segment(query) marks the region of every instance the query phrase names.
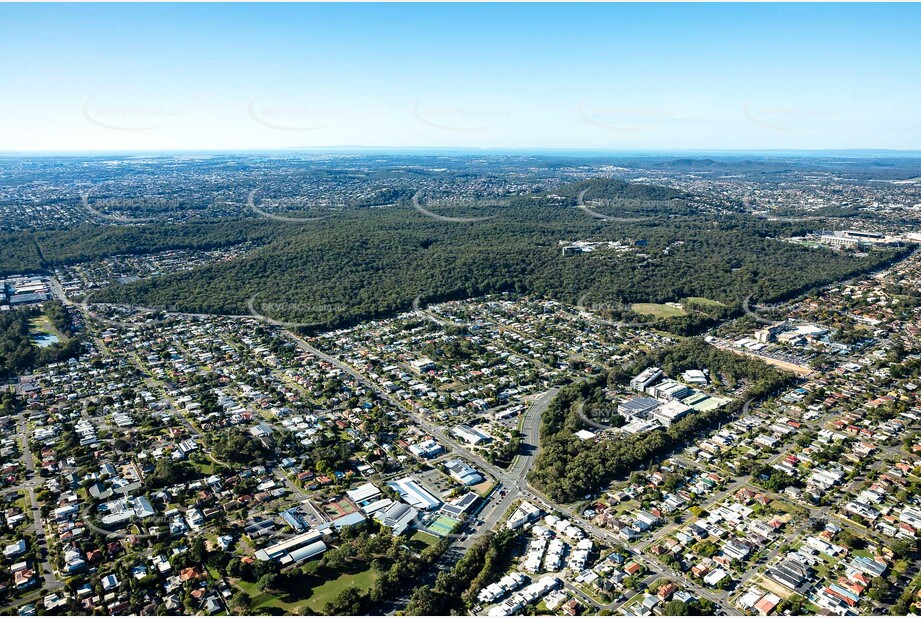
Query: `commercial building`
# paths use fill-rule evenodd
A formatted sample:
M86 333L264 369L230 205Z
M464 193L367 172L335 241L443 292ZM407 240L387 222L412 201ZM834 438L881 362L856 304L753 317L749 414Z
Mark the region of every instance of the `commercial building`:
M638 392L645 392L653 384L663 376L662 370L658 368L652 367L646 369L631 380L630 385L631 389Z
M898 244L902 239L895 237L891 237L880 233L855 230L843 230L845 231L823 232L819 234L819 242L833 246L844 246L875 245L886 246ZM910 235L905 239L911 241Z
M295 563L320 554L326 550L328 546L322 541L323 536L320 532L313 530L261 549L255 552L255 559L262 561L276 561L283 565Z
M377 498L381 495L381 491L376 486L369 482L370 483L365 483L354 489L346 491L346 495L357 504L369 502Z
M391 528L393 535L397 536L401 535L418 521L418 511L412 507L408 505L400 503L394 503L389 507L376 513L374 519L383 525Z
M692 390L686 385L671 379L666 379L646 389L648 393L661 400L669 400L680 399L691 394Z
M416 480L408 476L388 483L388 485L398 492L403 500L412 506L423 511L433 510L439 507L441 502L419 484Z
M660 407L661 402L654 398L646 397L638 397L624 401L618 405L618 413L628 418L646 418L658 408Z
M442 454L444 452L444 448L439 443L432 439L427 439L409 447L410 452L421 458L432 458Z
M821 234L818 240L820 243L832 246L857 246L864 242L860 238L856 238L843 235L833 234Z
M459 459L455 459L445 462L445 466L452 478L463 485L468 486L479 484L485 479L473 468Z
M452 434L471 445L475 446L484 443L491 442L492 438L488 435L466 425L461 424L455 427L451 430Z
M522 501L516 510L506 522L506 527L510 529L517 529L532 521L536 520L540 514L540 509L527 501Z
M652 415L654 419L658 421L663 425L667 427L672 423L682 418L691 412L692 408L676 400L670 400L656 410Z
M788 328L787 324L782 323L782 324L773 325L757 331L755 333L755 338L757 342L765 344L774 341L778 334L785 332Z
M709 382L705 371L699 370L687 370L682 375L682 380L688 384L700 386L704 386Z

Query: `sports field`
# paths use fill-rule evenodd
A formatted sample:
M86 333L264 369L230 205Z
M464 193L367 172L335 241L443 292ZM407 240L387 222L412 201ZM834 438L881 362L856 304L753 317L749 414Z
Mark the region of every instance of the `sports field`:
M630 307L633 311L642 315L647 315L658 318L664 318L675 317L685 315L684 310L670 305L658 303L635 303Z

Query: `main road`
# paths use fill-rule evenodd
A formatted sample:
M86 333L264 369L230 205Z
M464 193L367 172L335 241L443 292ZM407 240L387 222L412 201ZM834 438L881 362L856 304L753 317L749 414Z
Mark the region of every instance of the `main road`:
M474 527L470 534L460 536L446 553L441 563L449 564L470 547L479 533L494 529L508 509L517 499L525 499L536 502L545 509L561 511L579 525L613 546L622 548L637 562L643 565L651 573L672 578L699 596L715 603L731 615L739 615L726 601L724 595L705 589L682 573L663 566L630 547L610 532L594 525L571 507L558 504L528 483L527 474L535 462L539 449L540 418L559 389L554 388L535 399L525 412L521 427L522 435L521 452L507 471L493 465L475 453L459 445L442 430L380 388L348 364L315 348L299 337L287 331L294 342L304 350L344 371L392 403L409 416L427 432L435 437L451 451L470 460L492 475L505 493L499 500L488 506L479 518L483 523Z
M680 573L651 560L622 542L607 530L601 529L582 518L581 514L570 507L557 504L528 483L527 474L534 465L539 449L539 434L542 414L560 389L553 388L534 399L525 412L521 425L522 438L520 452L507 471L495 466L473 451L461 446L440 427L430 422L427 418L379 387L352 366L314 347L289 330L282 330L300 348L351 376L400 410L454 454L472 462L495 479L497 486L492 496L500 496L490 501L475 519L483 523L471 522L467 533L458 535L439 563L440 567L447 567L472 545L476 538L500 525L500 521L516 500L525 499L535 502L546 510L556 510L562 512L595 536L623 549L636 561L644 566L654 575L669 576L683 584L685 588L720 605L730 614L737 614L723 598L703 588ZM54 291L63 299L63 291L58 288Z

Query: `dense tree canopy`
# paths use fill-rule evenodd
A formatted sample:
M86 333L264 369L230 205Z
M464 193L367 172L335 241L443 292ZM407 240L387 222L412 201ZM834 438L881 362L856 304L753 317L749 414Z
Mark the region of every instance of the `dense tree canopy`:
M574 303L588 293L590 304L676 301L688 297L704 297L725 303L731 312L750 293L756 301L775 300L879 266L898 255L894 249L860 257L827 250L814 250L775 239L785 233L784 226L741 216L654 217L631 223L597 221L569 205L563 206L544 198L521 198L498 210L496 218L476 223L451 223L430 219L415 211L398 208L353 211L325 221L290 226L271 242L243 258L187 272L109 289L97 299L219 313L247 314L247 302L253 298L257 310L278 320L345 324L409 309L417 295L426 301L455 299L502 291L528 293ZM601 251L577 256L562 256L559 241L585 239L646 243L628 252ZM710 316L698 307L678 325L685 332L698 332Z
M877 251L864 258L824 249L814 250L781 240L805 229L712 208L701 199L669 188L595 179L562 187L552 194L519 195L496 204L426 208L438 215L492 218L470 222L436 220L414 209L402 192L380 196L396 202L384 208L344 208L321 220L297 223L263 219L225 219L182 224L112 225L26 232L0 239L0 272L32 270L124 253L148 253L170 249L207 249L250 241L262 247L244 257L182 273L110 288L93 299L206 312L245 314L250 298L272 318L309 323L344 324L408 309L417 295L426 301L453 299L504 291L528 293L573 302L590 293L590 304L627 305L634 302L664 302L699 296L723 302L730 314L749 293L758 301L775 300L883 265L900 254L898 250ZM559 242L575 240L619 241L634 249L623 252L601 250L582 255L562 256ZM716 317L714 307L696 307L687 316L670 321L676 331L698 333ZM599 219L577 208L579 194L594 201L591 209L612 219Z
M71 358L80 353L81 345L79 338L71 337L66 342L39 348L32 339L30 320L42 313L37 307L0 312L0 378L21 373L42 365ZM73 334L69 316L59 303L46 303L45 313L60 332Z
M490 534L479 539L450 570L439 574L434 586L422 585L414 589L405 611L406 615L421 616L449 615L472 606L477 592L503 573L507 567L511 557L509 551L516 535L514 531L504 529L494 534Z

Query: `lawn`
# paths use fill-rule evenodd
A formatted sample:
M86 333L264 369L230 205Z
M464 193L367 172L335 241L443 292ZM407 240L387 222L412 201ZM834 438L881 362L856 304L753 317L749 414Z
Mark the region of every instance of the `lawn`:
M342 591L351 586L355 586L364 590L370 589L375 577L375 572L370 569L356 573L345 573L310 589L305 590L303 594L279 595L264 592L259 589L257 584L238 580L234 582L234 586L248 593L252 600L250 614L259 609L278 610L270 613L298 615L302 612L298 610L306 604L313 612L319 613L323 611L327 603L333 601Z
M658 318L667 318L685 315L685 310L665 304L653 303L636 303L631 306L632 310L638 314L647 315Z
M630 512L635 512L640 506L640 502L635 500L630 500L619 503L615 508L615 514L618 516L623 515Z
M718 307L725 306L725 304L718 301L716 301L703 297L688 297L684 299L684 300L690 303L695 304L702 306Z
M30 320L30 334L33 339L40 338L49 338L50 343L66 342L67 338L55 328L50 319L46 315L41 315Z
M410 544L416 547L420 550L438 543L439 539L433 535L417 530L409 539Z
M207 476L213 475L215 472L215 464L205 458L190 460L191 465L201 474Z
M30 326L33 330L48 334L59 334L52 324L49 318L43 314L30 320Z
M316 612L322 612L327 603L334 600L342 591L351 586L355 586L364 590L370 589L373 583L375 576L375 572L368 568L368 570L353 574L346 573L333 580L330 580L312 589L309 596L306 600L306 605Z
M784 501L778 501L780 500L769 503L774 510L786 513L790 517L798 515L807 515L806 511L803 507ZM785 522L785 523L789 523L789 517Z
M827 576L830 569L829 563L833 560L830 556L826 556L825 554L820 554L823 561L816 564L815 567L816 572L816 576L818 580L824 580Z
M629 600L620 608L625 614L628 609L632 609L640 603L642 599L642 596L645 591L641 591L643 592L638 592L629 598Z
M251 598L251 611L262 608L273 608L278 610L277 614L298 614L298 607L304 604L300 601L294 602L285 602L276 595L260 591L256 583L251 583L240 580L234 583L235 587L246 592Z

